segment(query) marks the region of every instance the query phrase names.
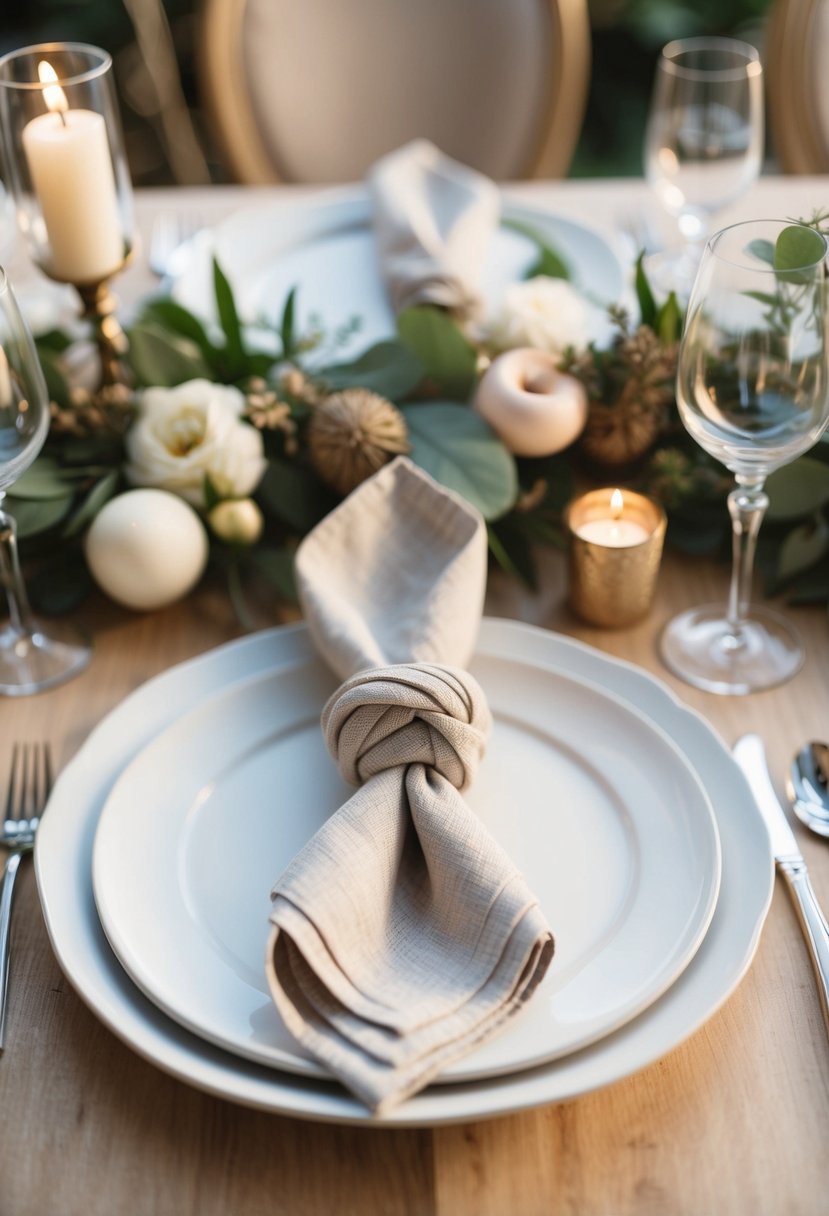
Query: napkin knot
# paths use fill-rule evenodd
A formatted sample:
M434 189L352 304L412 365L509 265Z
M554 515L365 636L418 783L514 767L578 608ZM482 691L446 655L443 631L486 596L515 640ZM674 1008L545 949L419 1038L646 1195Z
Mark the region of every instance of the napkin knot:
M383 770L418 763L436 770L460 791L470 786L484 751L492 719L482 690L470 673L454 667L413 663L374 668L359 673L342 684L323 709L322 725L328 747L345 780L357 786Z

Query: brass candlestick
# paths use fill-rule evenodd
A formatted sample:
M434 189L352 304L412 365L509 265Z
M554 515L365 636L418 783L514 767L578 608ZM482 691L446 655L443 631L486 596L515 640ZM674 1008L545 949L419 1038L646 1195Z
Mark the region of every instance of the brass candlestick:
M94 341L98 351L100 367L96 396L106 396L108 390L115 386L126 387L130 386L130 378L125 359L129 349L129 341L118 319L116 312L118 301L111 289L111 282L114 275L95 283L73 284L82 302L82 317L91 323ZM132 258L130 253L115 273L120 273Z

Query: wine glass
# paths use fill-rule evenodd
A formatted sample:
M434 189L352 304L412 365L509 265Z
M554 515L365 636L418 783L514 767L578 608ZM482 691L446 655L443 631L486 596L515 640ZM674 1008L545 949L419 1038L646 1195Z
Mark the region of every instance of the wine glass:
M0 632L0 694L11 696L31 694L57 684L82 670L88 663L92 652L82 633L66 622L51 622L48 631L31 612L19 564L15 522L2 503L9 488L33 461L42 447L49 427L49 406L47 390L32 338L19 310L5 272L0 267L0 578L7 594L9 622Z
M801 643L786 619L769 608L748 607L757 534L769 500L763 489L767 474L805 452L817 441L829 420L829 363L826 327L826 238L813 228L785 221L759 220L734 225L714 235L707 244L691 294L678 358L677 401L682 422L695 441L734 473L737 485L727 499L733 527L733 569L727 606L713 605L685 612L668 624L660 642L666 666L692 685L717 693L745 694L782 683L797 672L804 658Z
M658 63L646 129L644 149L646 179L662 205L675 220L686 246L652 256L648 263L649 274L662 288L674 288L687 297L702 250L716 213L741 197L760 173L764 134L762 69L757 50L745 42L727 38L703 37L672 41L664 47Z

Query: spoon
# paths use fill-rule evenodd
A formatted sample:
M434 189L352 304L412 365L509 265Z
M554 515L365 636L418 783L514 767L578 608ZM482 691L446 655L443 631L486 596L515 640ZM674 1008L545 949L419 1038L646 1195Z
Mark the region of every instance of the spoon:
M787 790L794 812L805 825L821 836L829 837L829 744L813 741L804 746L794 757L791 764Z

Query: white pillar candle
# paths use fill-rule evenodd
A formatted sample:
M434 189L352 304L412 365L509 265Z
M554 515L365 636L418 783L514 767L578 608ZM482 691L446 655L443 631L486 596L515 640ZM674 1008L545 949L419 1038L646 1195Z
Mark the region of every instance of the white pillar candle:
M104 117L93 111L67 108L64 92L57 84L43 90L50 112L34 117L23 130L22 139L35 191L39 200L51 248L51 260L47 269L54 278L73 283L94 283L109 277L121 266L125 252L112 163ZM41 79L57 79L49 64L39 64Z

